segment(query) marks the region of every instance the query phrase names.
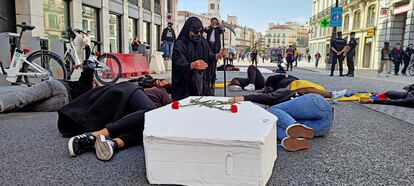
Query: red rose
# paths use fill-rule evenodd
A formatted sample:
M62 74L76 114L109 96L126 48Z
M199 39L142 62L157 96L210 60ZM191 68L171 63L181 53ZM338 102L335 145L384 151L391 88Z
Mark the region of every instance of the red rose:
M238 112L238 108L237 105L231 105L230 111L233 113L237 113Z
M179 105L180 105L178 101L174 101L172 104L172 108L175 109L179 109Z

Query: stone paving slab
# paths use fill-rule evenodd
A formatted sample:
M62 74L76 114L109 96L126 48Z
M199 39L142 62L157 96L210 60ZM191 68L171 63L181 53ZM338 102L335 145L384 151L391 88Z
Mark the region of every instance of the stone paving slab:
M370 104L361 104L366 107L374 110L388 115L394 118L410 123L414 125L414 108L409 108L393 106L386 105Z

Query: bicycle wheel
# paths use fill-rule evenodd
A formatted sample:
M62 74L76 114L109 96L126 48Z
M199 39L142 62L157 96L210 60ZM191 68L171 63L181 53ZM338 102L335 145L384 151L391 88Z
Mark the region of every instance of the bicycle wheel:
M40 51L34 53L27 58L27 61L38 64L39 65L50 73L48 77L32 77L24 76L25 82L27 84L33 83L37 83L41 81L52 79L67 79L67 71L64 64L63 60L57 55L49 51ZM36 72L32 67L25 63L23 66L23 72Z
M409 74L412 76L414 76L414 65L411 65L409 68Z
M104 55L100 55L97 59L97 63L96 65L94 74L96 79L101 83L105 85L107 85L115 83L118 81L122 74L122 69L121 62L118 57L115 56L111 54L102 54Z
M74 70L75 61L72 55L71 54L67 54L69 55L64 56L64 62L65 68L67 72L68 79L70 79L75 69Z

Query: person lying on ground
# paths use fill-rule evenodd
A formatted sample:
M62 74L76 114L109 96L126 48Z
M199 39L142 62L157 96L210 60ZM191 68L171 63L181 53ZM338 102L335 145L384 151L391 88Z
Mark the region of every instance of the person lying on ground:
M297 78L293 76L283 75L270 76L266 82L266 87L263 91L259 93L242 96L235 97L230 99L230 102L234 102L249 101L265 105L274 105L291 99L299 96L312 93L321 95L325 98L329 98L335 101L342 97L346 94L347 90L346 89L339 91L325 91L323 87L315 83L305 80L296 80Z
M239 92L243 90L252 91L256 90L260 90L264 88L274 88L275 90L281 88L287 87L291 82L295 80L299 80L299 79L293 76L285 74L280 74L271 76L266 79L266 81L258 68L252 65L250 65L247 70L248 78L241 78L237 77L232 79L230 84L229 87L230 91L237 92Z
M156 87L161 88L165 88L170 95L171 91L171 85L169 81L165 79L161 79L153 78L153 77L149 75L145 75L145 76L134 79L129 80L129 82L134 82L138 83L138 86L140 86L145 89L150 88Z
M281 146L288 151L297 151L307 149L310 147L311 142L310 140L315 137L324 137L329 131L333 124L333 109L329 102L323 97L317 94L306 94L295 99L275 105L267 110L278 117L277 124L277 139L281 142Z
M88 66L89 65L84 65L84 69L81 73L81 75L78 81L58 80L49 80L41 82L35 85L16 92L12 95L0 98L0 113L13 112L51 112L59 110L62 107L91 89L94 87L94 69Z
M361 98L360 103L367 104L375 104L390 105L403 107L407 107L414 108L414 89L410 91L405 92L399 91L389 91L382 94L379 94L379 97L381 97L384 99L370 99L372 98L366 99L362 99Z
M88 92L59 110L58 127L61 134L65 137L70 137L68 144L68 148L70 156L76 156L88 151L95 151L98 160L109 161L118 150L123 149L142 144L143 136L145 113L156 108L169 104L173 101L164 88L150 88L145 90L136 83L127 82L120 83L104 87L100 87Z

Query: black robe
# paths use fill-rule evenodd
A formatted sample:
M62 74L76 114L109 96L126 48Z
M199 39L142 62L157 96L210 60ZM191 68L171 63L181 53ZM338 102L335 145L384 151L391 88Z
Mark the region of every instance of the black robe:
M143 89L135 84L130 82L124 82L122 83L100 87L92 90L79 97L59 110L58 127L59 131L63 134L64 137L70 137L84 133L102 129L101 127L108 123L116 121L129 114L127 106L130 98L136 91L143 91Z
M216 55L213 54L205 38L201 37L201 40L197 43L193 42L189 37L189 31L193 23L194 24L202 24L198 18L192 17L187 20L187 21L174 45L172 61L172 96L173 100L180 100L192 96L214 96L213 85L215 78ZM191 70L191 63L197 60L203 60L208 64L208 68L205 71Z

